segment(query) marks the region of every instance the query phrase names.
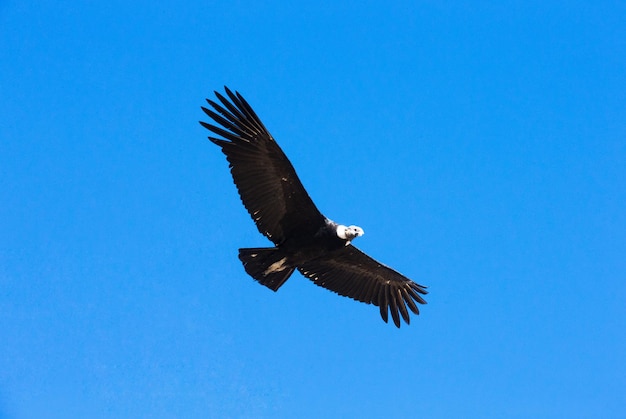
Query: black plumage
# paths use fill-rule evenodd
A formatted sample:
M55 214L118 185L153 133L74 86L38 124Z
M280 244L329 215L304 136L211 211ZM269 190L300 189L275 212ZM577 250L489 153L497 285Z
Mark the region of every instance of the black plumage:
M250 106L240 94L225 88L226 97L215 91L219 103L206 99L212 109L202 107L203 111L218 125L200 122L206 128L222 138L208 136L211 141L221 147L229 163L230 170L242 201L261 233L274 243L274 248L239 248L239 257L248 273L257 281L275 291L297 270L318 285L340 294L368 304L379 306L381 316L386 323L390 312L395 326L400 327L400 317L410 324L409 310L419 315L417 303L426 304L421 295L427 294L425 287L414 282L399 273L369 257L351 244L352 239L364 233L359 227L338 225L321 214L302 185L291 163Z

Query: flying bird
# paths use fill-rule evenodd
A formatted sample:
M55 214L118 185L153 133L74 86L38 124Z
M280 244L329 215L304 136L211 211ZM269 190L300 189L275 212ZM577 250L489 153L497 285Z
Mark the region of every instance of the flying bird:
M216 125L200 121L200 124L219 137L208 136L209 140L218 145L226 156L233 179L245 208L253 219L259 231L275 244L272 248L239 248L239 257L247 273L260 283L274 291L278 290L296 270L319 286L355 300L379 307L382 319L387 323L389 312L395 325L400 328L400 315L406 323L410 324L409 310L419 315L418 304L427 304L421 295L427 294L426 287L416 283L396 271L373 259L352 245L351 241L365 233L360 227L338 224L323 215L312 201L287 157L248 103L240 94L225 87L226 96L214 91L218 102L207 98L210 108L201 107Z

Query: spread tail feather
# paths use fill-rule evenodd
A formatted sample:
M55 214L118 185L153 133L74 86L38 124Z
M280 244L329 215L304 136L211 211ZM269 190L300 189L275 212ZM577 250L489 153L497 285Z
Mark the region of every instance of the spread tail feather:
M294 271L295 267L289 265L285 254L279 248L243 248L239 250L239 258L242 262L247 273L260 283L276 292L291 275Z

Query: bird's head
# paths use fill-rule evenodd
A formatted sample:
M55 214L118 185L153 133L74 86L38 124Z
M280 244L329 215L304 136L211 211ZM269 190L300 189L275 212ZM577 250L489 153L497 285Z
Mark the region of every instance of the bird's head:
M353 225L349 226L342 225L338 225L336 231L338 237L344 240L350 241L357 237L364 235L364 232L362 228Z

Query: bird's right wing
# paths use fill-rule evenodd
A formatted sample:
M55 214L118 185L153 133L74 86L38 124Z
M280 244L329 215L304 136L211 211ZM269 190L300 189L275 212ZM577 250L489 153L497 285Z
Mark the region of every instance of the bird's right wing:
M200 122L202 126L224 138L208 137L211 141L221 147L229 162L232 176L243 204L255 222L260 232L276 244L280 244L290 234L314 234L317 229L324 225L325 218L319 211L304 188L289 160L247 102L238 92L234 93L225 88L229 100L219 93L214 92L221 105L209 99L206 100L213 110L203 107L203 111L220 126Z
M388 319L388 314L390 311L395 325L400 328L400 314L408 325L410 321L407 306L414 314L420 314L416 303L427 304L421 296L427 294L426 287L419 285L396 271L378 262L350 244L336 251L329 253L327 257L315 259L302 265L298 269L304 276L312 280L315 284L347 297L369 304L379 306L381 316L386 323Z

